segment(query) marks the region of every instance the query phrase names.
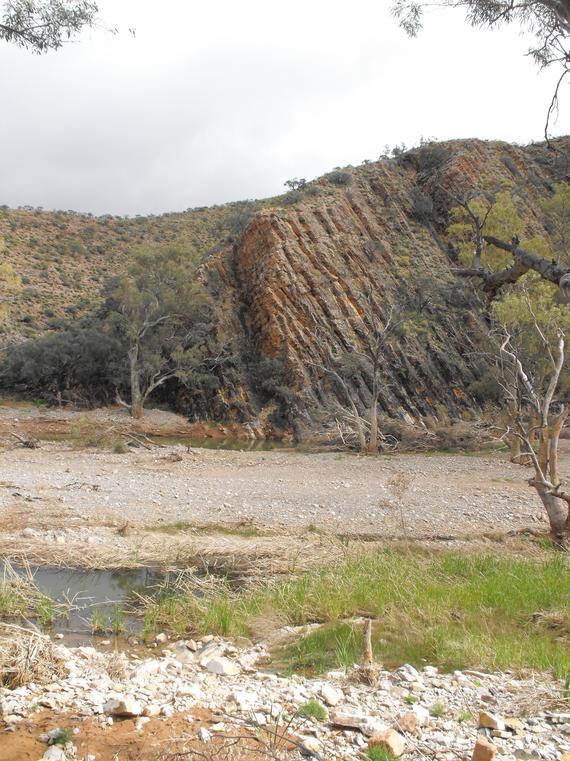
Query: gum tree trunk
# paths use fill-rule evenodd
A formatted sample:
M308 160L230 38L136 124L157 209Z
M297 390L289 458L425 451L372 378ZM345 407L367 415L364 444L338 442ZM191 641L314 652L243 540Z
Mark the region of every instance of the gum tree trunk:
M139 349L138 344L134 344L128 351L130 370L131 403L130 410L131 416L136 419L140 419L143 414L143 397L140 387L140 383L138 363L138 359Z

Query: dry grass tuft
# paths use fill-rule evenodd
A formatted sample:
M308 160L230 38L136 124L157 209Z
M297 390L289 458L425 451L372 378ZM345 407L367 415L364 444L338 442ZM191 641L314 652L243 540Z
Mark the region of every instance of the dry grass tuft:
M49 637L36 631L0 622L0 685L13 689L31 683L44 684L64 675L63 660L59 653L57 648L52 642Z

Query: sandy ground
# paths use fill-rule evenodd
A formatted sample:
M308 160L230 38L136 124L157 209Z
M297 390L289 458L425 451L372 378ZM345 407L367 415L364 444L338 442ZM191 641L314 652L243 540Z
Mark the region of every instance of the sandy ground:
M374 458L345 454L286 451L250 452L190 449L180 445L149 449L130 449L123 454L93 449L75 449L69 442L44 443L37 450L6 443L0 451L0 552L14 554L25 545L51 546L53 561L64 562L67 555L109 550L125 558L157 555L172 562L192 546L194 553L217 551L226 554L246 549L264 557L302 552L322 542L322 534L367 540L470 537L532 529L547 529L540 501L526 482L531 470L508 462L505 454L441 454L393 455ZM24 425L37 433L43 424L69 425L76 414L1 408L0 429L5 435L13 427ZM169 430L183 429L184 420L168 413L156 413ZM569 442L563 442L561 472L567 472L570 459ZM101 413L94 414L93 423L100 423Z

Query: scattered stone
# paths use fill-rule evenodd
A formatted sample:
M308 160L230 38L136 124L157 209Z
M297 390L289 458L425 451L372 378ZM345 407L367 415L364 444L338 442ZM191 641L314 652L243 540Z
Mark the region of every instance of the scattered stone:
M158 644L162 644L166 643L168 640L167 636L164 632L160 632L162 633L157 634L154 641Z
M398 757L402 756L406 748L406 742L403 736L393 729L388 729L374 734L370 739L368 743L368 748L371 749L376 747L383 748L390 752L394 756Z
M493 730L497 730L501 731L505 730L505 721L499 716L495 714L484 711L479 711L479 727Z
M125 697L119 697L121 698L111 699L106 702L103 707L104 713L116 717L124 717L124 718L141 716L143 708L140 702L131 698Z
M64 749L60 746L56 745L51 745L45 752L42 758L46 761L66 761L66 754Z
M206 669L211 673L229 676L234 676L240 673L240 669L235 663L224 657L216 657L209 660L205 665Z
M143 710L143 714L145 717L154 718L159 716L161 711L160 706L153 704L147 704Z
M330 707L334 707L343 700L344 696L343 692L329 684L325 684L321 689L321 695L323 699L324 703Z
M319 740L313 737L304 737L301 741L299 748L303 756L308 756L314 758L321 758L322 746Z
M406 712L408 713L400 714L397 718L397 725L399 731L406 732L411 734L415 734L419 726L419 722L417 714L414 712Z
M347 710L337 710L331 715L330 720L333 725L343 728L360 730L367 721L367 716L361 713L358 713Z
M497 747L485 738L481 736L477 739L472 757L472 761L493 761L497 753Z
M206 743L210 741L212 737L212 735L207 729L202 727L201 729L200 727L198 734L199 738L202 742Z

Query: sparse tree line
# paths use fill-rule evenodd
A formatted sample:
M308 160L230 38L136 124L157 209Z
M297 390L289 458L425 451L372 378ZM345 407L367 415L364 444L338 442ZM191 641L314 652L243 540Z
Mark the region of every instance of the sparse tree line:
M216 385L216 368L229 358L218 348L209 293L198 275L199 257L193 249L180 245L161 248L143 248L134 257L126 273L108 281L103 290L103 303L97 313L62 329L5 349L0 366L0 383L2 387L28 395L35 395L53 403L77 402L89 405L117 401L129 408L133 417L141 417L145 401L172 380L195 387Z

